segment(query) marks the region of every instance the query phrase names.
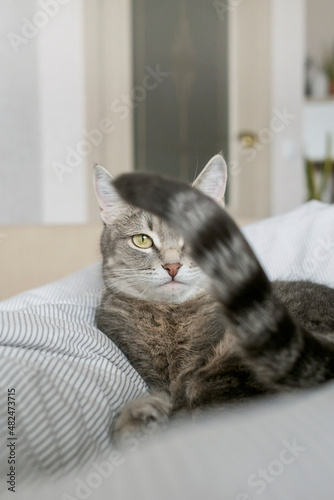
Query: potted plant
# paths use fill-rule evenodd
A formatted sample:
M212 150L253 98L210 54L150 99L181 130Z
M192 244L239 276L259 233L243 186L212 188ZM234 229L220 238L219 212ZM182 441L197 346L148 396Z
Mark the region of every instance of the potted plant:
M325 72L328 77L330 84L329 86L331 95L332 94L334 94L334 45L332 49L325 58L323 68Z
M326 152L324 161L316 161L306 160L306 172L308 192L308 201L313 199L321 201L328 201L333 203L334 199L333 185L333 181L332 177L334 172L334 168L332 153L332 138L330 134L327 134L326 141Z

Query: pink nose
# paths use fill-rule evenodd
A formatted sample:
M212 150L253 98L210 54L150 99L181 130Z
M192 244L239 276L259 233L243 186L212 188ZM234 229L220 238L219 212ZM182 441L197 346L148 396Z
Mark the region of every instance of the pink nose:
M162 266L167 272L173 278L177 275L178 271L181 267L182 265L179 263L174 263L170 264L168 263Z

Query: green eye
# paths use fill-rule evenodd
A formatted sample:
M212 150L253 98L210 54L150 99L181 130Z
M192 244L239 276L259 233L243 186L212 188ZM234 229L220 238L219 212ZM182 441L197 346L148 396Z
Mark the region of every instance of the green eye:
M132 242L138 247L143 249L147 249L153 246L153 240L148 235L142 234L137 234L139 235L134 235L132 238Z

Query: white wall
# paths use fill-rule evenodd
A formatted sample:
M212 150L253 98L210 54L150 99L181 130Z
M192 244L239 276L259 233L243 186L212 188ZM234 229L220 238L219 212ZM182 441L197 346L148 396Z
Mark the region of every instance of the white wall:
M271 214L275 215L294 209L306 200L306 185L303 158L303 103L305 47L305 0L271 0L271 108L281 111L285 110L289 116L285 127L279 132L275 134L271 149Z
M78 224L87 222L87 155L81 153L88 144L82 142L83 136L82 132L86 125L85 108L86 102L84 72L85 67L84 52L83 9L82 0L71 0L67 5L61 6L56 17L45 29L41 31L36 41L38 46L38 77L40 110L39 115L41 148L40 171L42 175L42 224ZM75 159L68 161L68 150L75 151ZM57 164L65 166L67 170L61 173L63 168Z
M132 80L131 0L28 0L16 0L12 2L1 0L0 34L2 42L0 57L4 76L0 81L0 224L80 224L98 220L98 210L92 187L92 168L95 162L101 162L115 174L133 169L132 112L130 107L127 119L120 120L118 114L111 111L112 102L122 96L131 94ZM101 138L101 122L104 127Z
M118 102L122 99L128 100L132 93L132 60L132 0L101 0L97 1L85 0L86 66L87 102L87 130L95 130L104 119L111 123L109 132L103 134L100 144L95 147L88 159L88 201L89 221L96 222L100 217L95 195L92 190L91 175L92 165L97 162L102 164L115 176L124 172L133 170L134 166L133 135L133 114L131 106L128 106L128 116L123 117L124 111L120 113L113 110L119 108Z
M7 37L9 31L19 32L22 24L22 16L30 18L35 11L38 1L17 0L13 2L0 0L0 37L1 41L0 50L1 75L0 82L0 224L41 222L41 179L39 175L40 151L39 122L37 118L39 113L39 93L36 76L38 64L38 57L36 44L32 42L26 45L16 54Z
M85 125L84 60L82 22L82 0L56 0L52 2L19 0L12 2L0 0L1 13L0 24L2 44L1 62L5 78L1 79L0 87L1 125L1 143L0 224L82 223L87 221L86 198L86 179L85 162L80 163L77 169L60 179L55 173L54 162L65 162L66 146L76 147Z
M239 220L248 221L265 217L269 215L270 144L260 144L258 148L244 148L240 141L240 134L247 132L260 136L262 131L268 128L270 119L270 83L269 79L271 50L270 43L270 14L271 4L266 0L239 1L229 12L229 139L230 143L229 152L229 197L228 208L231 215Z
M315 161L322 161L326 158L327 150L327 137L331 139L332 149L331 153L333 156L334 134L334 101L318 101L310 101L305 103L304 113L303 140L305 155L307 159Z

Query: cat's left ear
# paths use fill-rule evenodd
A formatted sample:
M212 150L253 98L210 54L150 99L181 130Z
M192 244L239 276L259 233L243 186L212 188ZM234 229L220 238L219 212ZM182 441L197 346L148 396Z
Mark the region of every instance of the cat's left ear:
M195 188L214 199L220 206L225 207L225 195L227 179L227 165L222 155L218 154L213 157L208 163L192 185Z
M93 178L94 187L98 202L101 210L100 214L103 221L107 224L112 224L117 217L124 211L125 203L118 194L112 183L113 182L113 178L109 172L103 167L99 165L95 165L94 169Z

